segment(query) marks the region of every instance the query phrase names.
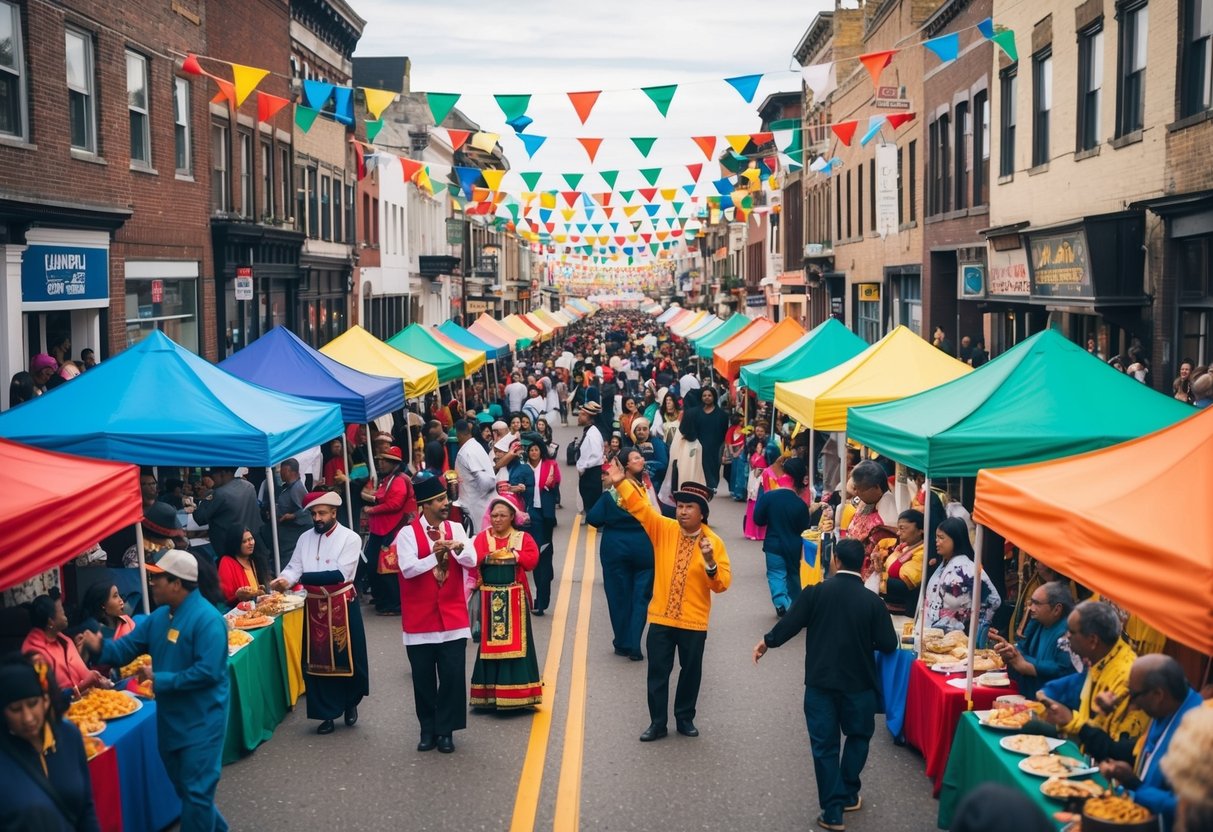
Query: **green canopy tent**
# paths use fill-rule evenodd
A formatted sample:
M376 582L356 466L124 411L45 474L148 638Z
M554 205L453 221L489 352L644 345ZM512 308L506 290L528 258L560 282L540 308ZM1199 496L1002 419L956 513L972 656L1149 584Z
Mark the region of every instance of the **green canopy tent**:
M696 355L702 359L711 360L713 350L749 325L753 320L743 314L738 313L731 316L704 337L688 339L694 344Z
M452 352L431 336L424 326L414 323L389 338L386 343L396 350L436 368L440 386L464 378L465 367L463 359L458 355Z
M852 358L870 346L836 319L830 318L772 357L744 366L740 373L741 386L754 392L760 401L774 401L775 383L799 380L828 370Z

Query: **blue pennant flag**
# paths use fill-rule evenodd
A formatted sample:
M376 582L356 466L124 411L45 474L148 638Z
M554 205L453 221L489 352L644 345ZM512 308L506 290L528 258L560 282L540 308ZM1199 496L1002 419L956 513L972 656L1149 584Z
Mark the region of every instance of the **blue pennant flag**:
M658 212L661 206L657 204L645 204L645 209L647 214L650 218L655 217Z
M471 200L472 196L472 189L481 178L480 170L476 168L468 167L455 166L454 169L459 180L462 192L467 200Z
M334 119L348 126L354 126L354 112L353 91L352 87L334 87L333 91L334 109Z
M318 110L322 109L327 102L334 89L334 84L311 80L303 80L303 87L304 94L308 107L312 109Z
M752 103L763 74L755 74L753 75L741 76L723 79L729 84L738 92L747 103Z
M733 181L730 178L727 177L713 181L713 184L716 188L718 193L722 195L727 195L732 193L735 188Z
M547 137L530 134L519 133L517 136L524 146L529 158L533 158L534 154L538 151L545 141Z
M988 40L992 40L995 33L994 26L992 18L986 18L977 24L978 31Z
M941 62L946 63L957 59L959 52L959 33L951 33L924 42L923 46L929 49L937 55Z
M875 115L870 117L869 127L863 136L860 141L861 146L866 146L880 131L887 121L884 115Z
M532 124L534 120L530 117L524 114L517 117L506 122L507 125L514 129L516 133L521 134L526 128Z

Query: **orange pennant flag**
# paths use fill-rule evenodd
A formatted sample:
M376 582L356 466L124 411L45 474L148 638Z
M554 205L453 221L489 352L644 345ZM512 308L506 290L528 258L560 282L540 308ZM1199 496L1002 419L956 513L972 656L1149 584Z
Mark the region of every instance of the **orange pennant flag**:
M423 163L399 156L403 172L403 179L407 182L412 181L417 174L424 167Z
M447 128L449 139L453 151L459 150L471 135L471 131L459 130Z
M609 206L612 196L612 192L604 192L604 193L593 194L595 200L602 206Z
M888 66L897 50L888 50L860 55L859 59L868 71L874 87L878 87L879 79L884 68Z
M262 92L257 92L258 122L267 122L271 119L289 103L289 99Z
M692 139L701 150L709 161L712 160L714 151L717 141L716 136L702 136L700 137L692 137Z
M756 146L760 146L774 141L774 137L772 132L762 132L751 134L751 139Z
M261 81L269 74L269 70L232 63L232 68L236 107L240 107Z
M230 82L215 76L210 76L218 86L220 90L211 101L211 103L223 103L225 100L235 106L236 91L234 85Z
M602 91L586 91L584 92L571 92L567 94L582 124L585 124L601 92Z
M604 140L601 138L592 138L584 137L578 139L579 143L583 146L588 156L591 163L593 163L599 148Z

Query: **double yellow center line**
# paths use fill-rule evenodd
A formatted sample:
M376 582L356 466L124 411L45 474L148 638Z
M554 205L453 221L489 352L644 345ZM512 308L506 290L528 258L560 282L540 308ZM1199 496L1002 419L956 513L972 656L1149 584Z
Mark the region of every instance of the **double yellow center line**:
M575 515L559 583L557 604L551 618L552 634L544 667L545 694L543 703L537 707L533 718L528 746L520 777L510 828L511 832L530 832L534 830L548 748L569 610L572 593L581 516ZM563 751L556 801L554 828L562 830L578 829L583 754L589 626L596 562L595 553L596 529L587 526L582 574L573 649L573 663Z

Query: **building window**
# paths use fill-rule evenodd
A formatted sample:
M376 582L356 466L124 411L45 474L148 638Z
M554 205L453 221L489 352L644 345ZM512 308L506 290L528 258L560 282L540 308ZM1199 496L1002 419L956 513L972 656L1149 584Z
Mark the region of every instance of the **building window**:
M1182 72L1181 83L1181 117L1191 116L1213 107L1213 0L1184 0ZM4 13L0 8L0 17ZM0 57L0 65L4 59Z
M841 239L843 227L842 218L842 213L841 178L836 177L832 177L832 182L835 200L835 209L834 230L836 238Z
M1000 79L1000 120L1001 124L1000 147L1000 176L1004 177L1013 175L1015 171L1015 144L1016 138L1018 85L1017 80L1017 65L1013 65L1002 72Z
M928 205L927 210L928 215L937 215L951 210L950 161L949 145L950 141L951 119L947 114L942 114L929 127L929 139L930 143L928 161L930 184L927 196Z
M254 174L253 167L254 159L252 134L243 131L239 131L241 168L240 174L241 192L241 215L245 217L252 217L254 212L254 193L253 180Z
M908 151L909 202L909 222L913 223L917 221L917 194L916 171L917 147L917 140L913 140L909 142Z
M975 163L973 167L973 206L987 205L989 201L989 175L990 141L989 135L990 119L990 108L987 90L983 90L974 95L974 130L972 146Z
M173 78L175 165L177 174L188 175L192 172L191 150L190 84L187 79L179 78Z
M869 227L875 233L877 224L876 197L876 163L874 157L869 163L868 177L869 183Z
M893 323L905 326L918 335L922 336L922 311L921 278L917 275L900 275L895 277L890 281L894 296L894 301L897 318Z
M211 124L211 153L212 157L211 172L212 208L214 212L223 213L230 210L230 199L229 186L230 154L229 132L227 127L219 124Z
M858 335L870 344L874 344L882 337L881 306L881 301L856 301L856 331Z
M197 305L197 280L193 278L134 278L128 275L125 282L125 320L128 346L138 343L154 331L161 331L188 350L197 353L199 348Z
M1078 134L1077 151L1085 151L1093 148L1099 143L1098 139L1103 71L1103 33L1102 26L1079 33L1079 73Z
M321 185L320 198L320 224L321 228L320 235L321 239L329 242L332 238L332 216L331 187L332 181L329 176L325 175L320 178Z
M1052 55L1051 48L1033 55L1033 113L1032 136L1032 166L1036 167L1047 163L1049 159L1050 117L1052 105Z
M272 145L268 142L261 142L262 210L263 218L268 219L274 217L274 159Z
M128 51L126 57L128 105L130 136L130 161L147 166L151 165L149 102L149 70L147 57Z
M1133 8L1123 8L1120 13L1120 36L1119 49L1120 85L1118 97L1117 135L1122 136L1142 129L1144 122L1144 94L1147 40L1148 36L1148 6L1143 3Z
M291 215L293 198L291 170L292 171L290 152L290 147L280 147L279 152L280 163L279 172L281 187L280 216L285 218Z
M853 210L851 180L851 170L846 171L846 237L848 240L852 238L852 222Z
M344 242L351 243L355 242L355 189L353 184L347 184L344 186L345 194L345 221L344 225L345 235Z
M23 48L20 9L12 3L0 2L0 134L25 138L25 94Z
M306 225L308 236L314 239L319 238L319 225L318 186L317 182L318 172L316 168L306 168L307 193L306 214Z
M864 234L865 223L864 192L864 166L861 161L858 165L856 171L856 201L857 207L856 220L858 236L862 238Z
M333 209L332 213L333 233L332 238L334 242L344 242L343 229L344 213L342 184L340 180L334 179L333 186Z
M68 87L71 147L92 153L97 153L96 134L95 85L92 38L89 34L68 28L65 33L66 59L66 78Z
M973 135L969 101L957 103L955 113L955 129L953 155L954 159L954 206L956 210L967 208L969 199L968 188L969 157L968 152L968 140Z

